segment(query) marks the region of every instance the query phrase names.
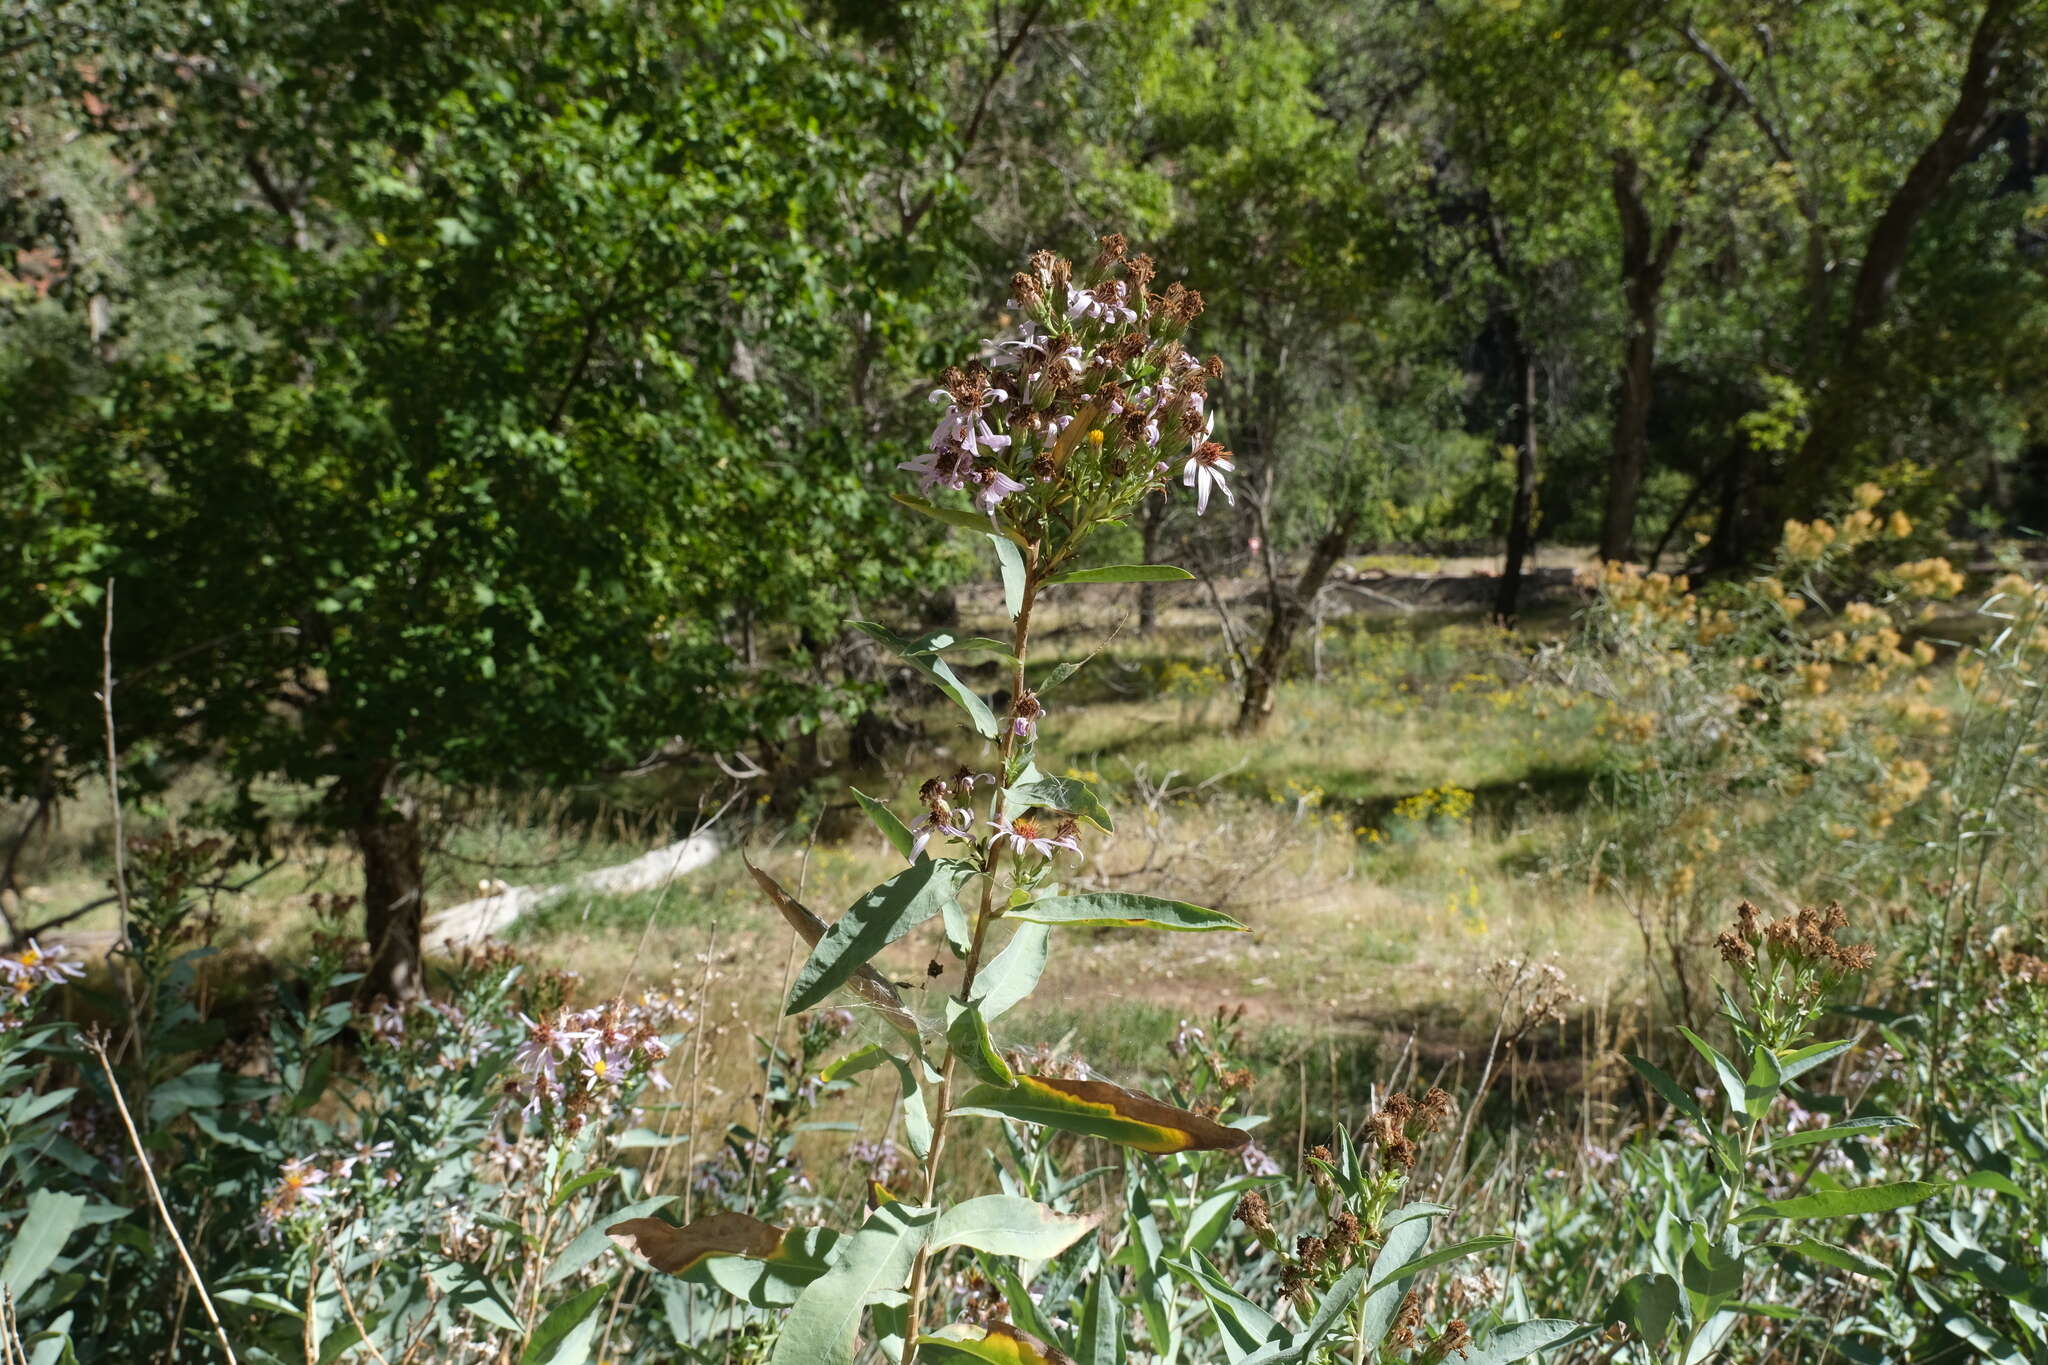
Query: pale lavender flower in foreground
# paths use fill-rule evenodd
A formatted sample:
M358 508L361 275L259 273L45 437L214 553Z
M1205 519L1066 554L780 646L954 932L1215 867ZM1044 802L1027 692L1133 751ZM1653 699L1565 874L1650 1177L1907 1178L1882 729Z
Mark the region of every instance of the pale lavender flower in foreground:
M899 463L898 469L917 474L920 494L928 497L936 487L943 487L956 491L963 489L974 471L973 457L967 450L957 447L930 450L912 460Z
M992 432L981 414L989 402L1002 403L1008 401L1008 391L998 388L983 389L976 400L963 406L950 390L936 389L930 395L930 401L947 403L947 410L934 431L930 444L935 452L957 446L971 455L979 454L984 447L993 450L1007 449L1011 443L1010 437Z
M935 834L942 834L950 838L963 839L971 837L971 832L960 814L949 807L940 806L927 809L909 828L915 836L909 856L910 861L915 862Z
M519 1018L529 1032L515 1054L515 1064L529 1076L549 1086L557 1084L557 1064L569 1056L584 1035L564 1029L552 1018L535 1021L522 1014Z
M85 972L81 964L65 959L66 948L59 946L46 950L32 937L20 952L0 957L0 974L12 980L57 984L67 980L82 978Z
M1004 499L1024 489L1025 485L991 466L985 466L973 473L973 481L979 485L973 496L973 500L977 508L993 520L998 506Z
M1056 828L1050 827L1040 811L1025 811L1013 819L996 818L988 823L998 831L995 840L998 847L1006 844L1019 856L1029 852L1049 859L1058 848L1080 853L1077 837L1078 828L1072 820L1062 821Z
M631 1050L624 1039L609 1035L610 1030L590 1035L585 1041L582 1051L584 1066L592 1081L599 1084L616 1084L623 1079L631 1065Z
M1221 491L1228 502L1234 505L1234 498L1223 476L1227 472L1234 472L1234 465L1223 447L1211 440L1196 447L1184 466L1183 485L1196 491L1198 516L1205 513L1211 490Z

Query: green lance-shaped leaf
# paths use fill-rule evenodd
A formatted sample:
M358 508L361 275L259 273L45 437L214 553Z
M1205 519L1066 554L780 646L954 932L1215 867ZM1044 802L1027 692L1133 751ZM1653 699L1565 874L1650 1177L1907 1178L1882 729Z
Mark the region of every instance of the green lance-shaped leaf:
M990 532L991 524L987 517L966 510L937 504L917 495L897 491L892 496L898 503L932 518L963 529L985 533ZM1000 533L1014 540L1018 539L1015 532L1004 530Z
M1622 1323L1654 1350L1661 1342L1680 1309L1681 1302L1679 1285L1672 1276L1662 1273L1641 1273L1625 1282L1610 1303L1605 1321Z
M1304 1365L1315 1358L1325 1338L1341 1323L1364 1288L1368 1273L1365 1267L1357 1266L1346 1272L1327 1291L1315 1315L1303 1330L1284 1343L1268 1346L1245 1357L1239 1365Z
M1088 784L1077 779L1049 776L1039 772L1034 764L1027 767L1018 782L1004 792L1003 806L1006 813L1013 814L1033 806L1044 807L1068 813L1092 823L1105 832L1113 832L1112 818L1099 797Z
M870 797L856 788L848 788L880 832L899 855L907 860L911 858L916 837L885 804Z
M971 871L965 864L950 860L928 860L917 863L885 881L853 904L822 936L797 976L785 1012L793 1014L820 1004L884 948L940 912L945 902L955 896Z
M1821 1042L1795 1050L1775 1060L1780 1081L1788 1082L1848 1051L1856 1045L1852 1041Z
M1778 1091L1775 1084L1751 1084L1730 1060L1699 1036L1683 1026L1677 1030L1712 1066L1735 1111L1756 1119Z
M1417 1256L1427 1243L1433 1218L1450 1211L1439 1205L1417 1202L1402 1206L1382 1222L1386 1234L1372 1266L1372 1280L1378 1281ZM1368 1342L1376 1344L1384 1339L1403 1291L1396 1277L1369 1293L1362 1311L1363 1334Z
M1110 583L1184 581L1194 579L1193 573L1175 566L1146 564L1142 565L1115 565L1067 571L1053 576L1047 580L1048 585L1079 583Z
M886 1202L875 1209L861 1228L849 1238L833 1267L803 1290L786 1317L771 1360L773 1365L852 1365L858 1348L860 1321L867 1305L873 1297L903 1288L917 1253L925 1243L935 1216L934 1211Z
M1076 1345L1078 1353L1077 1365L1121 1365L1123 1354L1123 1329L1124 1309L1120 1297L1105 1295L1105 1286L1111 1277L1106 1267L1098 1267L1097 1273L1090 1276L1084 1296L1082 1316Z
M1431 1268L1478 1252L1512 1244L1514 1239L1507 1235L1490 1234L1447 1245L1419 1255L1389 1270L1381 1271L1376 1264L1371 1288L1376 1291Z
M955 1112L1014 1119L1080 1135L1096 1137L1155 1155L1194 1150L1237 1150L1250 1141L1249 1133L1101 1081L1022 1075L1011 1088L980 1084L965 1094Z
M1056 926L1079 927L1143 927L1188 932L1233 931L1246 932L1245 926L1226 914L1187 903L1122 892L1104 892L1043 899L1009 911L1009 918Z
M1038 984L1047 962L1050 928L1040 923L1020 921L1003 949L983 969L975 982L976 1000L984 1020L993 1020L1028 997Z
M1600 1330L1597 1326L1564 1319L1537 1319L1501 1326L1454 1357L1460 1365L1510 1365L1544 1351L1595 1335Z
M1765 1155L1825 1142L1857 1139L1888 1129L1916 1126L1906 1117L1895 1115L1872 1115L1848 1120L1828 1127L1795 1131L1772 1141L1764 1150Z
M986 1326L964 1323L955 1323L919 1337L918 1360L979 1362L983 1365L1073 1365L1071 1358L1038 1338L1007 1323L999 1323Z
M605 1281L587 1288L550 1310L533 1331L520 1357L520 1365L580 1365L588 1356L597 1321L592 1315L597 1306L613 1291L612 1283Z
M856 620L852 625L895 652L909 665L923 674L965 710L978 733L993 740L998 734L997 722L986 702L971 688L961 681L946 662L936 656L935 647L926 642L908 641L876 623Z
M67 1239L82 1221L87 1201L84 1196L39 1189L29 1196L25 1215L15 1230L6 1260L0 1267L0 1283L18 1302L57 1259Z
M684 1275L712 1256L737 1256L760 1260L775 1255L781 1248L789 1230L765 1223L746 1214L730 1211L711 1214L680 1227L652 1217L629 1219L606 1226L605 1233L623 1250L634 1250L658 1270L669 1274Z
M1802 1237L1793 1242L1766 1244L1776 1249L1790 1251L1807 1259L1841 1270L1865 1275L1881 1281L1890 1281L1897 1273L1897 1267L1884 1263L1855 1250L1808 1237Z
M1007 536L991 533L987 536L996 551L1004 588L1006 608L1010 618L1014 620L1021 614L1027 571L1023 556L1016 542Z
M868 965L856 969L850 980L851 987L879 1011L887 1022L914 1044L921 1037L917 1020L908 1010L894 985ZM824 921L792 896L769 874L752 864L743 851L742 859L758 885L794 930L814 951L826 934L829 928Z
M1230 1358L1239 1362L1253 1351L1285 1340L1285 1334L1278 1321L1261 1306L1242 1294L1223 1277L1206 1257L1196 1254L1183 1261L1165 1257L1163 1264L1194 1286L1204 1299Z
M1062 1253L1100 1224L1100 1215L1065 1214L1031 1199L997 1193L970 1199L943 1211L932 1228L929 1245L935 1250L961 1245L987 1254L1024 1260L1047 1260Z
M921 1160L928 1155L933 1137L933 1130L913 1061L876 1044L869 1043L826 1067L821 1073L821 1079L830 1082L861 1073L887 1063L897 1071L902 1089L901 1111L906 1138L914 1155Z
M1762 1202L1740 1213L1736 1221L1745 1222L1768 1218L1807 1219L1846 1217L1893 1210L1919 1203L1947 1187L1942 1183L1903 1181L1890 1183L1824 1191L1783 1200Z
M1008 1089L1016 1084L1016 1077L994 1045L985 1020L979 1008L973 1003L963 1004L949 998L946 1006L949 1019L947 1042L952 1053L974 1076L992 1086Z
M1703 1110L1695 1097L1687 1093L1666 1073L1653 1063L1634 1054L1627 1054L1627 1061L1651 1086L1663 1098L1698 1127L1706 1128L1706 1122Z

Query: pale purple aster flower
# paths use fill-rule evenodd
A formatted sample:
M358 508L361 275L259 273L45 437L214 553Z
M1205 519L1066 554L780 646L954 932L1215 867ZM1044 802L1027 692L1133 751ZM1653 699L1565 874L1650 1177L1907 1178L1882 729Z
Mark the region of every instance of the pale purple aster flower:
M1049 859L1058 848L1080 853L1077 837L1078 827L1072 820L1064 820L1056 827L1050 827L1043 814L1033 809L1010 819L998 818L989 822L998 832L995 841L998 846L1007 844L1018 857L1028 852Z
M609 1037L610 1030L590 1035L585 1041L582 1051L583 1062L587 1073L595 1084L616 1084L622 1080L631 1065L631 1051L623 1038Z
M926 810L910 828L915 837L909 856L910 861L915 862L935 834L941 834L954 839L965 839L971 837L971 831L962 815L947 806L937 805Z
M1199 445L1188 458L1184 467L1183 486L1196 490L1198 516L1205 513L1212 489L1223 493L1227 501L1234 505L1234 497L1222 475L1234 471L1234 465L1228 457L1230 452L1211 440Z
M963 489L974 470L973 456L966 450L958 446L944 449L934 448L911 460L899 463L898 469L917 474L920 494L928 497L936 487L943 487L956 491Z
M81 964L65 959L66 949L60 945L46 950L32 937L23 949L15 954L0 957L0 973L12 979L53 984L84 977L84 970Z
M518 1017L528 1030L528 1034L515 1054L515 1064L531 1077L550 1086L556 1084L558 1063L569 1056L585 1035L562 1027L559 1022L552 1018L535 1021L522 1014Z
M998 506L1006 498L1017 492L1022 491L1025 485L991 466L984 466L976 471L972 477L979 486L972 497L977 508L993 520Z

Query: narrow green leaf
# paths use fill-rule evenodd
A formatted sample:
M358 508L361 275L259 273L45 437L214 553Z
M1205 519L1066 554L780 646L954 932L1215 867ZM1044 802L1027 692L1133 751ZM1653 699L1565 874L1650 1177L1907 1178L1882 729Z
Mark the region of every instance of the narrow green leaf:
M1596 1326L1563 1319L1536 1319L1500 1326L1465 1350L1457 1365L1511 1365L1544 1351L1590 1337L1599 1330Z
M1818 1143L1861 1138L1886 1129L1916 1126L1910 1120L1898 1115L1875 1115L1848 1120L1825 1128L1800 1130L1790 1133L1771 1141L1764 1149L1765 1155Z
M855 788L848 788L873 823L899 855L907 860L911 859L915 837L908 828L886 805Z
M1159 582L1192 580L1195 575L1183 569L1167 565L1112 565L1094 568L1073 570L1058 574L1046 580L1048 585L1079 583Z
M1014 932L1001 951L983 968L976 981L977 1003L984 1020L994 1020L1028 997L1036 987L1047 964L1050 928L1041 923L1018 921Z
M42 1189L29 1195L26 1213L15 1231L5 1263L0 1265L0 1284L19 1302L59 1256L67 1239L82 1221L87 1201L85 1196Z
M1757 1117L1750 1111L1753 1100L1767 1097L1776 1091L1751 1086L1728 1058L1691 1030L1681 1025L1678 1030L1696 1050L1710 1062L1735 1112Z
M1491 1234L1451 1244L1423 1254L1383 1274L1375 1270L1372 1288L1377 1290L1400 1279L1404 1279L1441 1264L1483 1251L1512 1244L1514 1239L1507 1235Z
M1097 1226L1101 1218L1062 1213L1028 1198L998 1194L971 1198L942 1212L932 1227L929 1244L933 1250L960 1245L992 1255L1025 1260L1048 1260L1062 1253Z
M1947 1188L1944 1184L1916 1181L1897 1182L1825 1191L1784 1200L1760 1202L1738 1215L1737 1222L1744 1222L1767 1218L1801 1219L1846 1217L1888 1211L1916 1204Z
M902 1089L901 1114L904 1121L906 1138L914 1155L922 1160L929 1152L933 1131L916 1071L911 1060L877 1044L869 1044L828 1066L821 1073L821 1080L834 1081L855 1075L886 1063L896 1068Z
M989 533L991 525L989 518L967 510L940 505L913 494L897 492L892 495L895 501L934 519L968 530ZM1015 538L1013 533L1005 531L1001 533Z
M1315 1315L1303 1330L1284 1343L1265 1347L1246 1357L1240 1365L1304 1365L1315 1357L1325 1339L1342 1322L1364 1287L1369 1272L1364 1266L1356 1266L1342 1275L1327 1291Z
M1090 822L1105 832L1113 832L1113 820L1099 797L1088 784L1079 780L1042 774L1033 766L1029 767L1017 783L1005 791L1003 804L1006 812L1013 814L1034 806L1044 807L1068 813Z
M877 623L855 620L854 627L896 652L909 665L924 675L966 711L975 728L983 737L993 739L998 735L997 721L986 702L971 688L961 681L946 662L938 657L924 644L905 640Z
M1853 1041L1838 1041L1814 1044L1791 1052L1778 1059L1778 1069L1782 1080L1789 1081L1831 1060L1835 1057L1850 1050L1854 1045Z
M826 930L799 973L785 1011L792 1015L819 1004L887 946L941 911L943 902L955 896L969 873L965 865L951 860L922 860L892 877L858 900Z
M935 1217L934 1211L887 1202L873 1211L861 1228L848 1238L834 1266L803 1290L785 1319L771 1359L773 1365L854 1365L861 1317L873 1295L902 1289L917 1253L924 1244Z
M1077 1350L1076 1365L1121 1365L1124 1309L1120 1298L1110 1297L1105 1302L1105 1286L1111 1276L1104 1267L1089 1278L1084 1297L1080 1330L1076 1345Z
M964 1005L949 999L946 1004L950 1020L946 1040L952 1054L977 1077L988 1084L1004 1088L1014 1086L1016 1077L993 1044L985 1020L977 1006L971 1003Z
M1704 1113L1698 1101L1679 1087L1677 1083L1658 1066L1635 1054L1627 1054L1627 1061L1651 1086L1663 1098L1683 1115L1693 1120L1696 1126L1705 1127Z
M570 1199L591 1186L619 1175L617 1168L597 1168L582 1173L565 1184L556 1194L550 1204L551 1208L559 1208Z
M1072 927L1144 927L1189 932L1231 931L1248 932L1241 923L1221 912L1181 902L1121 892L1105 892L1043 899L1007 912L1009 918L1049 925Z
M576 1332L588 1321L593 1329L596 1323L590 1316L614 1287L608 1280L588 1287L549 1311L535 1329L520 1357L520 1365L579 1365L587 1358L593 1332Z
M994 547L999 561L1001 577L1004 589L1006 610L1013 621L1021 614L1027 572L1021 551L1015 541L1004 535L990 533L987 537Z
M1790 1251L1813 1261L1838 1269L1867 1276L1887 1282L1894 1278L1896 1271L1893 1267L1849 1248L1823 1242L1810 1237L1802 1237L1794 1242L1768 1244L1774 1247Z

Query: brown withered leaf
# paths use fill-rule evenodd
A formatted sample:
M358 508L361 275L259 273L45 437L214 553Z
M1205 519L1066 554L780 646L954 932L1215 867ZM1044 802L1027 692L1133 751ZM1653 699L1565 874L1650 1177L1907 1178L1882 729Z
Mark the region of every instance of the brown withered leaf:
M661 1271L681 1275L712 1255L734 1255L764 1260L780 1249L788 1229L775 1227L741 1212L720 1212L679 1227L648 1216L609 1225L605 1233L623 1249L634 1250Z
M919 1037L917 1022L890 981L870 966L863 965L855 973L848 984L879 1011L897 1031L912 1039ZM815 948L829 926L822 919L796 899L769 874L753 864L742 849L742 860L758 884L785 919L810 948Z

